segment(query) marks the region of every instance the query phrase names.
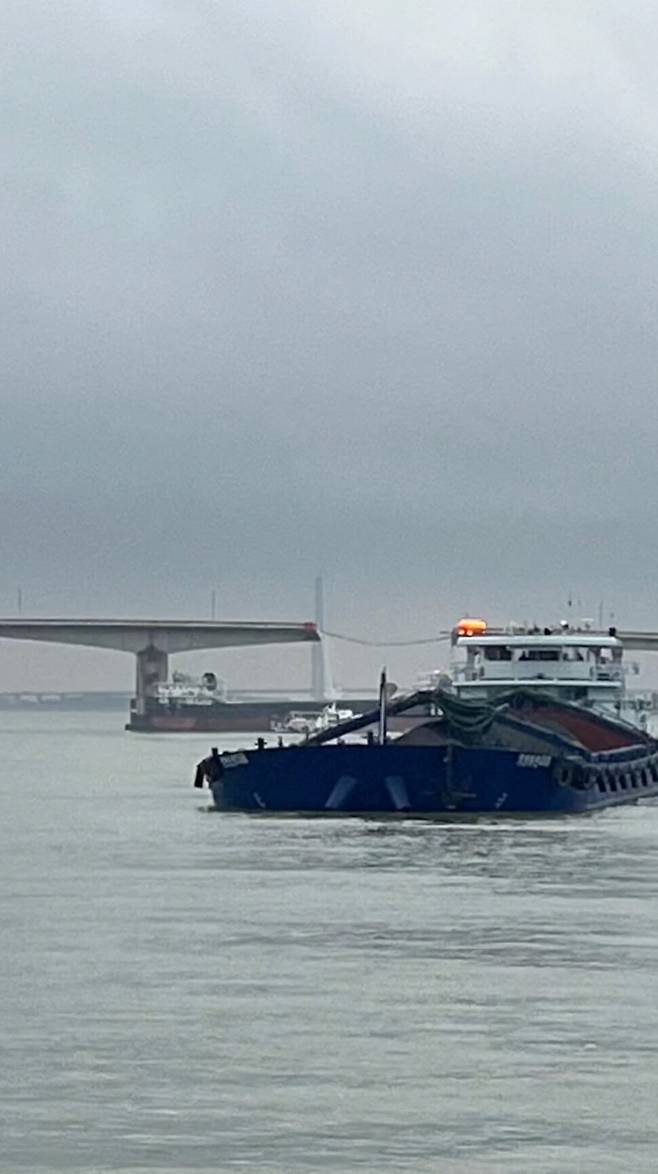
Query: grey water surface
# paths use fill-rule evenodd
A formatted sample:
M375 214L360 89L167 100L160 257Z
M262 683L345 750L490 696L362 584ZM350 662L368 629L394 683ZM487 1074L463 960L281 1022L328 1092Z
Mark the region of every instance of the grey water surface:
M258 1171L267 1174L411 1172L653 1172L658 1169L658 806L629 807L588 818L455 824L221 816L191 786L193 764L209 747L207 736L127 735L118 714L56 716L21 713L0 715L0 1172L74 1172ZM236 747L243 735L212 739Z

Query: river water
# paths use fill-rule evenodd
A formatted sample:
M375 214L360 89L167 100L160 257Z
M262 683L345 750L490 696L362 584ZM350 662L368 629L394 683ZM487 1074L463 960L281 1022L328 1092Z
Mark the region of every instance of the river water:
M628 807L584 818L467 824L254 818L210 813L205 795L191 789L193 763L208 750L208 737L124 734L120 714L59 716L19 713L0 716L0 1170L9 1174L259 1171L263 1174L408 1171L445 1174L657 1171L658 1161L658 806ZM243 736L217 738L224 746L244 744Z

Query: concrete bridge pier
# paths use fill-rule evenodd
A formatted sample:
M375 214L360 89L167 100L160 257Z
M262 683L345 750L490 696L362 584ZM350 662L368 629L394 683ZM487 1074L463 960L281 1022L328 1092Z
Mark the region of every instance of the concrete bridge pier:
M136 669L135 708L138 713L143 713L145 709L144 701L147 696L155 696L158 684L166 682L168 678L168 654L151 643L150 645L136 653Z

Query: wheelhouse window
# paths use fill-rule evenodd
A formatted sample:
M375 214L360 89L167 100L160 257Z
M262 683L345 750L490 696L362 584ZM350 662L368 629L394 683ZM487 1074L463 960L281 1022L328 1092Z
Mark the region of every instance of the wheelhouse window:
M496 645L484 647L484 655L486 660L491 661L512 661L512 652L508 647Z

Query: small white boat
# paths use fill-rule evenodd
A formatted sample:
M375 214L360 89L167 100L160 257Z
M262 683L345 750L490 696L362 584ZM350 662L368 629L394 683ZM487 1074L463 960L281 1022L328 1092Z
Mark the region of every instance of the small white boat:
M273 719L269 725L273 732L282 733L307 734L313 731L317 728L316 723L321 717L320 712L302 712L291 711L283 720Z
M282 721L274 720L270 723L272 732L300 734L306 735L326 730L357 716L353 710L340 708L333 702L319 711L291 711Z
M344 721L349 721L357 716L352 709L339 709L335 702L325 707L317 718L312 732L317 732L331 728Z

